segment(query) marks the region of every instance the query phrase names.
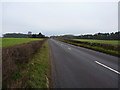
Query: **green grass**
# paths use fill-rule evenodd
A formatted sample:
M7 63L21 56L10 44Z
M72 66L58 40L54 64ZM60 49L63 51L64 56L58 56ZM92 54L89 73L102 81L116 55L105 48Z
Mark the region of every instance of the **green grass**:
M74 40L87 42L99 43L110 44L116 45L120 44L119 42L118 44L119 40L100 40L88 39L72 39Z
M85 44L75 43L68 41L66 41L61 39L60 41L74 45L82 47L91 49L105 53L116 56L120 56L120 52L118 51L112 50L98 46L93 46Z
M34 88L48 88L47 85L47 81L46 76L49 77L49 67L50 69L49 64L49 59L48 46L48 42L45 42L42 48L41 47L41 51L35 55L31 62L28 64L28 69L29 81L27 82L27 86L25 87Z
M40 39L36 38L38 39L34 38L2 38L2 47L4 47L15 46L16 45L25 43L37 40L42 40L44 39Z
M0 47L2 47L2 38L0 38Z
M12 86L16 88L48 88L49 85L48 85L46 77L50 78L50 73L49 69L50 71L49 56L48 43L46 40L45 42L35 55L31 58L29 63L20 65L18 65L18 68L12 72L10 79L11 79L11 83L13 83L13 85ZM26 83L21 87L17 86L20 84L19 83Z

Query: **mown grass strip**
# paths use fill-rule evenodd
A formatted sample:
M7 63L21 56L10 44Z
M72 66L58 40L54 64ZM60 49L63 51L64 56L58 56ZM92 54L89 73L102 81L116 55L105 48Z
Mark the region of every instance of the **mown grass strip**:
M0 38L0 49L2 46L2 38Z
M61 39L56 39L61 41L67 43L78 46L91 49L105 53L116 56L120 57L120 51L119 50L117 51L109 49L104 48L99 46L94 46L83 44L70 42L70 41L63 40Z
M120 44L120 41L118 40L101 40L89 39L73 39L73 40L86 42L97 43L98 43L111 44L116 45Z
M20 44L22 44L33 41L40 40L44 40L41 38L42 39L38 38L2 38L2 47L6 47L13 46Z
M48 46L48 42L45 42L42 47L40 51L41 52L39 52L36 54L28 65L28 69L27 73L28 71L29 81L28 79L26 87L31 88L48 88L47 85L47 81L46 76L50 75L49 74L49 67L50 69L49 61L49 57Z

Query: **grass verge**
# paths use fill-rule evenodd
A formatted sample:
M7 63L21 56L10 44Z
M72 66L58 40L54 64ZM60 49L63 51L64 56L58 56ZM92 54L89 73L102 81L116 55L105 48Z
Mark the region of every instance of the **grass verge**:
M48 81L50 77L50 71L49 56L49 52L48 41L46 40L43 44L42 46L35 55L31 58L29 62L25 64L19 64L17 69L12 71L12 74L10 76L8 82L9 80L9 85L5 86L8 88L49 88L49 81Z
M73 45L82 47L91 49L105 53L119 57L120 57L120 51L119 50L115 51L116 50L107 49L99 46L95 46L91 45L93 46L84 44L79 43L75 43L68 41L67 41L60 39L56 39L66 43L68 43Z
M29 77L29 79L27 83L26 87L31 88L48 88L48 82L47 78L49 77L49 67L50 69L49 60L49 55L48 46L48 42L46 41L43 45L40 51L41 52L39 52L36 54L28 65L28 71L27 72L29 73L27 73Z

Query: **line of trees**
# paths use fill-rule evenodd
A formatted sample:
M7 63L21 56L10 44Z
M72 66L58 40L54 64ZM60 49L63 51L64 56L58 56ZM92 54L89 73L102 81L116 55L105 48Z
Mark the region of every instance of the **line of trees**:
M3 35L3 37L8 38L27 38L28 37L27 34L15 33L7 33Z
M28 32L28 34L16 33L9 33L3 34L3 37L6 38L46 38L48 37L42 34L43 33L36 34L32 34L32 32Z
M120 40L120 31L116 32L112 33L114 32L111 33L98 33L91 35L93 34L79 35L80 36L69 35L55 36L51 36L51 38L60 38L73 39L92 39L105 40Z
M28 36L31 38L45 38L45 35L44 35L40 33L38 34L34 34Z
M113 33L99 33L92 35L83 35L79 36L79 38L84 39L94 39L107 40L120 40L120 32L114 32L116 33L111 32Z
M98 33L91 35L93 34L79 35L80 36L69 35L55 36L51 36L51 38L59 38L74 39L91 39L106 40L120 40L120 31L116 32L108 33ZM7 33L3 35L3 37L8 38L49 38L41 33L37 34L32 34L32 32L28 32L28 34L16 33Z

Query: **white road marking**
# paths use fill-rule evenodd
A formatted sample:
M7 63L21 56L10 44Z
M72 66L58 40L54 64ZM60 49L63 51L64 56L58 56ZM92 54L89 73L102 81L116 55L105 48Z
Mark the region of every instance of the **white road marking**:
M117 71L113 69L112 68L105 65L97 61L95 61L96 63L112 71L118 74L120 74L120 72Z
M67 48L70 50L71 50L71 48Z

